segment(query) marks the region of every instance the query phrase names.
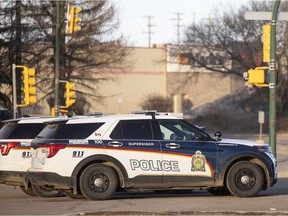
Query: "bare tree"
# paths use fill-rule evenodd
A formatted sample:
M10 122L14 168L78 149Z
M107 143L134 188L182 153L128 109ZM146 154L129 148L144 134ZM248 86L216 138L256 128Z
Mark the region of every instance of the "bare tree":
M162 96L159 94L148 94L150 95L146 95L143 101L140 105L143 110L156 110L160 112L172 112L173 110L173 101L170 99L166 99Z
M87 96L94 98L96 100L102 99L103 95L96 91L96 86L105 81L112 80L109 76L98 73L92 73L91 69L100 71L108 68L112 70L114 66L121 62L125 56L127 51L123 48L126 44L124 38L114 35L115 30L117 30L119 24L116 16L115 5L107 1L93 1L75 0L73 5L82 9L79 15L82 19L79 23L82 29L71 35L67 35L65 31L66 22L65 17L68 5L72 1L60 1L61 21L61 30L60 79L77 83L79 98ZM55 1L43 0L41 1L21 0L21 41L23 46L21 46L21 57L22 64L32 67L36 67L37 75L37 89L40 91L45 91L44 97L39 100L43 100L46 98L48 103L53 101L54 93L54 77L55 29L56 6ZM6 55L1 55L0 60L1 64L0 67L1 73L0 80L1 84L7 84L11 87L11 66L15 61L10 57L15 55L14 47L15 43L15 0L9 3L1 2L0 17L4 22L1 22L0 33L1 51ZM0 94L0 99L4 105L11 104L8 97ZM61 86L61 93L64 97L64 86Z
M242 6L238 9L231 9L222 11L218 10L212 20L207 24L203 22L196 24L192 24L185 30L185 36L184 45L175 48L173 55L181 55L188 59L188 63L194 68L205 68L209 70L227 75L233 74L242 78L244 72L252 68L259 66L266 66L267 63L262 62L262 25L268 21L251 21L245 20L244 15L246 11L272 11L274 2L268 1L261 2L255 1ZM277 43L278 83L277 87L278 93L278 114L282 115L284 111L287 113L288 104L287 85L287 40L285 36L287 35L287 29L284 22L278 22L277 27ZM257 89L263 92L265 97L269 97L267 88ZM282 10L288 7L287 1L281 5Z

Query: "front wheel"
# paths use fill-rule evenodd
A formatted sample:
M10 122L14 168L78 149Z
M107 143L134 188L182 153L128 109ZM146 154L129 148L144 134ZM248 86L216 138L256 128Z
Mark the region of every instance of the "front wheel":
M246 161L242 161L237 163L232 166L228 172L227 176L226 183L228 189L233 195L241 197L252 197L257 195L263 187L264 181L264 176L262 171L260 167L257 165L251 162Z
M111 167L101 164L93 164L89 166L83 171L83 172L80 177L80 186L81 192L86 198L94 200L103 200L108 199L114 194L116 190L118 185L118 181L117 176L113 169Z

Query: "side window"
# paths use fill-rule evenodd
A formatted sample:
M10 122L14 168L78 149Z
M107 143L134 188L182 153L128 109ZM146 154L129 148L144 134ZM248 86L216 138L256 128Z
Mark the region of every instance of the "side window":
M173 133L173 131L168 129L168 128L162 125L160 125L160 128L162 136L164 140L170 140L170 138Z
M56 123L47 124L47 125L41 132L37 137L41 139L43 138L46 139L85 139L104 124L105 123L93 123L73 124L64 124L67 122L54 122Z
M206 136L203 132L203 134L196 130L191 126L183 121L173 120L160 120L159 123L162 136L164 140L192 140L199 139L200 136L202 140Z
M153 135L152 131L151 122L150 120L122 120L124 121L120 121L113 131L110 136L113 139L153 139Z
M59 127L58 130L53 138L56 139L85 139L89 136L104 124L105 123L85 123L81 124L64 124Z

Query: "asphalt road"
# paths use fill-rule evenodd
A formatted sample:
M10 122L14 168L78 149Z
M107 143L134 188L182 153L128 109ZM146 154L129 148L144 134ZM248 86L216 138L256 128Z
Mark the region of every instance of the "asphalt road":
M288 215L288 135L278 135L277 144L277 154L279 173L278 183L268 191L263 191L257 197L249 198L240 198L232 196L217 197L212 195L205 191L196 190L188 194L156 194L152 192L118 193L111 200L101 201L94 201L83 199L77 200L66 197L50 198L31 197L25 194L17 187L0 185L0 214L3 215ZM259 139L253 135L248 135L244 137L251 140ZM238 136L234 135L229 137L243 138L243 134ZM267 140L266 136L263 140Z

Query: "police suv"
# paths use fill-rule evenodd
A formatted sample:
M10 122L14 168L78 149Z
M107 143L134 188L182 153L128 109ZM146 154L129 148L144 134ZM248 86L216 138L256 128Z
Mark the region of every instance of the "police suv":
M93 200L108 199L119 189L145 189L157 191L204 189L215 195L222 195L231 194L241 197L249 197L257 195L261 190L266 190L275 184L277 180L277 171L276 162L269 145L250 141L220 139L220 132L216 133L217 137L213 138L203 131L182 119L171 115L148 111L125 115L114 115L62 121L49 123L36 139L32 141L31 145L33 149L32 158L32 166L28 171L26 178L35 184L64 190L69 197L78 198L82 196Z
M28 168L31 166L31 162L32 152L30 147L30 143L45 126L43 122L52 120L56 118L46 117L28 117L22 118L14 119L3 121L3 126L0 130L0 145L1 149L0 160L0 184L4 184L18 186L28 195L35 196L35 190L40 195L47 197L52 197L60 195L60 191L56 190L47 190L43 188L36 186L32 188L31 182L27 182L26 188L25 190L24 183L25 183L24 178Z

